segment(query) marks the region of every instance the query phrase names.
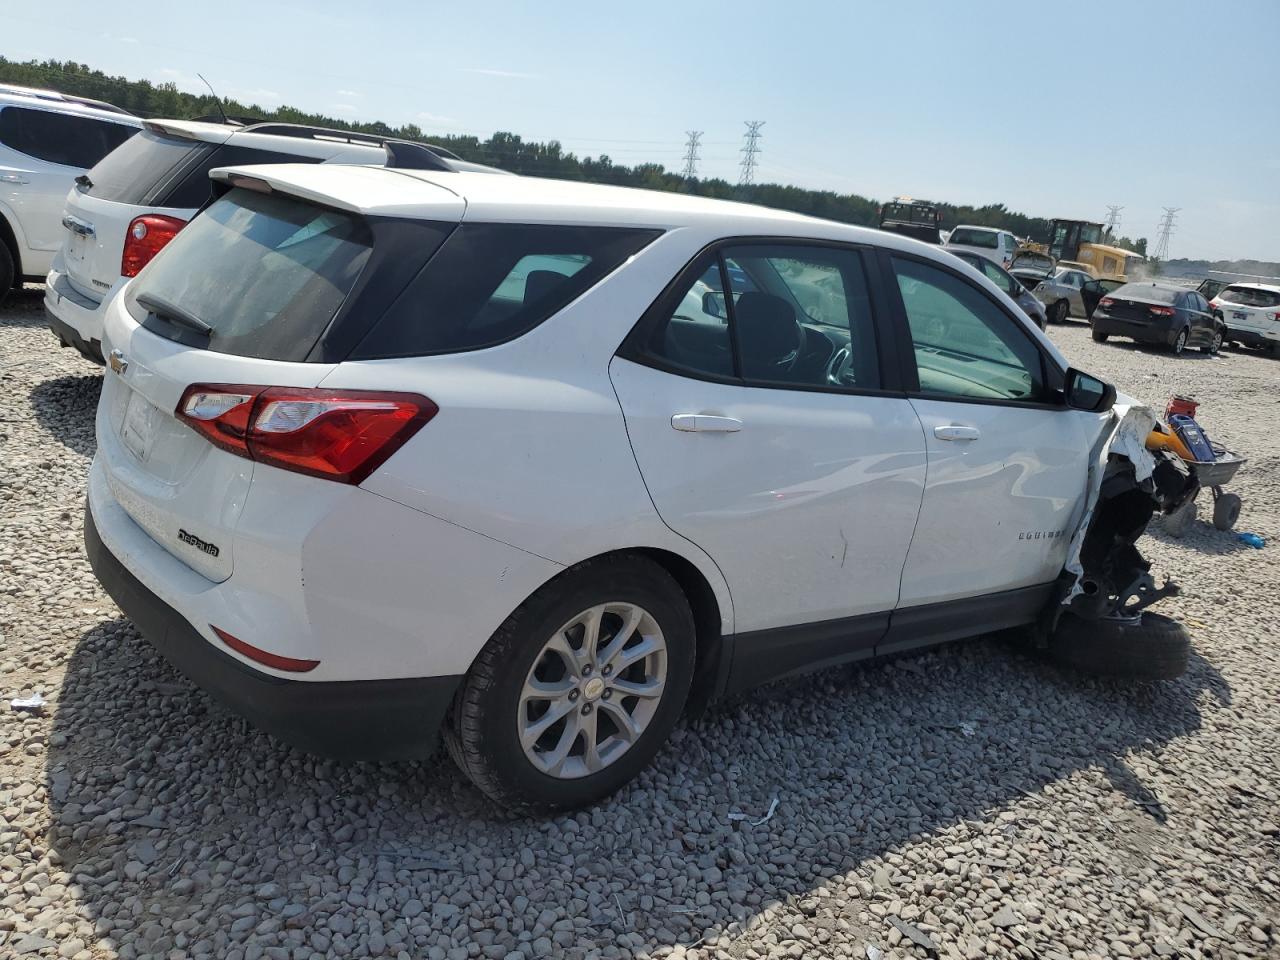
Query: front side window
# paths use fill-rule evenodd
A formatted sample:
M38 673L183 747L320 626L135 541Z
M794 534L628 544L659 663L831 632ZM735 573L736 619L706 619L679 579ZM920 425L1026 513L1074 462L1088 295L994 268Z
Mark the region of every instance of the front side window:
M92 167L114 149L136 134L137 130L134 126L106 121L87 116L13 106L0 110L0 143L28 156L48 162L84 169Z
M979 289L955 275L924 263L894 256L892 260L911 335L922 394L931 396L1006 401L1038 401L1043 395L1043 367L1040 353L1017 321L1005 313Z
M869 390L879 389L881 383L873 320L861 255L853 250L790 243L728 246L701 265L648 335L645 352L670 367L713 378L736 379L754 385Z

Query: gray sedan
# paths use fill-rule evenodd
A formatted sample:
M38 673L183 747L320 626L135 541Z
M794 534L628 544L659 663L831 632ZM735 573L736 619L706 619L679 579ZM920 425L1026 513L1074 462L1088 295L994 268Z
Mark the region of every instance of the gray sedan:
M1082 291L1092 278L1086 271L1067 266L1060 266L1050 257L1040 254L1020 254L1015 257L1011 266L1011 273L1041 301L1046 305L1049 322L1064 323L1070 315L1088 319L1089 311L1082 297Z
M967 263L986 276L999 288L1007 293L1032 320L1042 329L1046 328L1047 316L1045 305L1018 279L1003 268L980 254L963 250L947 250L955 256Z

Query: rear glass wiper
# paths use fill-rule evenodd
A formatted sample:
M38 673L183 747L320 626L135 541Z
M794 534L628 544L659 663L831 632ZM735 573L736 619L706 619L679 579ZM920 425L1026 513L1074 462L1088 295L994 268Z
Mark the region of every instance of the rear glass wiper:
M184 326L207 336L211 336L215 328L205 321L186 310L163 299L148 293L140 293L135 298L136 302L158 317L180 326Z

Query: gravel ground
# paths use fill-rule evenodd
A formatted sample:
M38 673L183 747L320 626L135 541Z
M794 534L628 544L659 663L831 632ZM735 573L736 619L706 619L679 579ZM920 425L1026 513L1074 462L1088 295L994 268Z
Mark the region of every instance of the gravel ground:
M1247 957L1280 956L1280 623L1276 611L1280 526L1277 361L1250 354L1178 359L1124 345L1094 345L1080 323L1051 331L1076 363L1157 404L1175 390L1199 396L1205 429L1252 459L1235 486L1247 502L1240 526L1272 541L1258 552L1201 522L1180 542L1153 528L1144 549L1187 592L1161 606L1192 629L1192 668L1174 684L1127 686L1066 673L986 639L906 659L832 671L735 700L678 729L674 744L634 786L600 808L543 822L509 819L488 805L443 757L409 765L329 764L284 747L223 712L155 655L95 583L81 550L81 512L100 374L69 350L57 350L43 325L40 288L29 287L0 309L0 876L0 956L102 957L735 957ZM8 699L39 692L50 702L40 715L10 710Z

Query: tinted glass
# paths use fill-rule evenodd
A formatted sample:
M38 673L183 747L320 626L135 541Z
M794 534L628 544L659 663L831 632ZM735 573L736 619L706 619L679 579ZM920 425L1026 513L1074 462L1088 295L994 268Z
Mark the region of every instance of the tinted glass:
M1280 292L1276 292L1246 287L1234 286L1229 286L1218 294L1217 299L1223 302L1246 306L1267 308L1280 306Z
M215 147L209 146L181 168L181 177L169 183L159 183L157 189L149 193L146 201L157 206L175 208L199 208L211 198L210 170L225 166L274 163L320 163L322 158L251 148L232 142Z
M211 350L243 356L282 360L303 360L336 313L365 266L371 252L372 238L367 224L357 216L308 204L282 195L261 194L239 189L230 192L184 228L130 286L131 309L138 315L148 313L136 297L164 300L212 327L206 346ZM163 336L175 332L173 324L148 320L148 328Z
M680 293L674 305L650 335L648 352L670 366L716 377L736 377L753 384L804 387L878 389L880 381L874 326L861 258L856 251L788 244L739 246L723 249L721 263L712 260ZM729 277L730 297L726 305L722 276Z
M89 195L109 201L133 204L143 203L155 186L167 178L198 151L210 152L213 146L201 142L162 135L149 130L143 130L103 158L87 175L92 185L88 190Z
M136 127L78 115L9 106L0 111L0 143L28 156L45 161L83 169L93 167L105 156L136 133Z
M951 235L948 243L960 245L971 246L989 249L994 249L998 248L999 234L991 231L962 228L956 228Z
M660 231L617 228L478 223L459 226L387 314L356 349L352 359L429 355L473 350L505 342L526 333L579 297L658 235Z
M960 278L935 267L894 256L893 262L911 333L921 391L928 395L995 400L1038 400L1042 394L1043 374L1040 354L1019 323L1004 312L979 289Z
M1116 290L1114 296L1123 299L1133 299L1151 302L1174 304L1181 291L1175 288L1163 287L1148 283L1130 283L1122 286Z
M978 258L982 260L981 269L992 282L1001 290L1013 296L1017 296L1022 289L1019 283L997 265L984 258Z

